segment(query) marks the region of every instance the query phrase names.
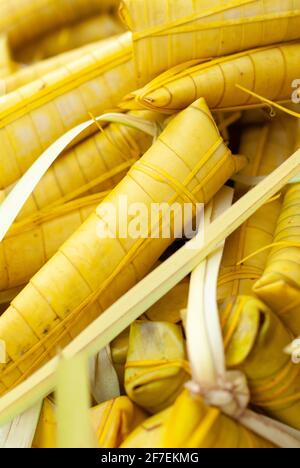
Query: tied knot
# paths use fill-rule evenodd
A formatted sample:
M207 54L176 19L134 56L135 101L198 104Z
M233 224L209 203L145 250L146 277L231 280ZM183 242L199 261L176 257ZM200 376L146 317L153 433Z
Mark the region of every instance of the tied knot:
M216 385L203 385L192 381L187 384L187 387L191 393L201 395L204 399L207 405L217 407L225 414L235 419L239 419L243 415L249 404L250 400L250 393L245 375L241 372L237 371L230 371L226 373L225 377L218 377Z

